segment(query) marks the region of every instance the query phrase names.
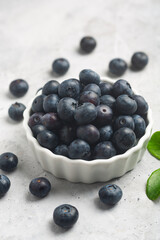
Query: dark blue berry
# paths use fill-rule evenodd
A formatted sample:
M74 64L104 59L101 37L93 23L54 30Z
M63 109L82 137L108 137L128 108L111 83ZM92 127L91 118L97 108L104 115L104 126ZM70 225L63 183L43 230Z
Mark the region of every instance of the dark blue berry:
M2 171L10 172L14 170L17 166L18 162L18 159L16 155L10 152L6 152L0 155L0 169L4 170Z
M86 53L91 53L95 48L97 44L95 39L93 37L89 36L86 36L82 38L80 42L80 46L81 50L82 50Z
M137 52L135 53L134 53L131 59L132 66L136 69L139 70L141 70L147 65L148 61L148 56L143 52Z
M79 101L81 104L87 102L89 102L95 105L95 106L99 105L100 101L99 97L95 92L91 91L86 91L82 92L82 93L80 97Z
M94 158L97 159L108 159L116 155L116 150L112 143L113 142L107 141L103 141L105 142L101 142L96 145L94 149Z
M76 99L79 97L80 90L81 86L80 88L80 82L76 79L69 79L64 81L59 85L58 89L58 93L61 98L68 97Z
M83 140L89 143L89 144L93 144L97 142L99 139L100 138L100 134L97 128L93 125L89 124L90 125L79 126L77 129L77 136L78 138Z
M123 194L121 188L118 186L114 184L108 184L110 185L103 186L99 191L99 197L101 201L105 204L110 205L114 205L119 202L122 197Z
M23 118L23 113L26 108L24 104L16 102L17 103L12 104L8 110L9 117L14 120L17 121L21 121Z
M100 105L96 107L97 109L97 116L95 120L96 125L99 126L104 126L111 123L113 115L113 112L111 108L105 105Z
M140 116L135 114L135 115L132 116L135 124L135 128L134 131L136 135L137 138L140 138L145 134L146 126L145 120Z
M75 126L71 125L65 125L60 129L59 134L60 141L67 145L69 145L76 137L76 130Z
M51 189L51 185L48 179L47 179L43 177L39 177L34 179L30 182L29 187L29 189L31 193L35 196L39 198L45 198L43 197L47 196Z
M73 141L69 146L69 157L72 159L81 159L88 160L90 156L91 152L90 151L90 147L88 143L80 139L77 139Z
M107 82L103 81L105 82L101 81L99 85L101 91L101 95L112 95L112 93L113 85L111 83Z
M148 111L148 104L142 96L138 95L134 95L133 97L137 104L137 109L136 114L143 115L145 115Z
M39 133L45 130L47 130L45 126L43 125L34 125L31 129L34 137L36 138Z
M104 95L100 97L100 104L103 104L108 106L113 109L114 108L116 99L112 96L110 95Z
M57 106L57 111L60 118L61 119L67 121L71 121L75 118L74 117L75 110L77 106L77 101L75 99L67 97L63 98L59 101L59 102Z
M68 70L70 66L69 61L67 59L63 58L59 58L57 59L53 62L52 67L53 72L54 72L59 75L64 75Z
M113 134L113 130L111 125L107 125L103 127L102 126L99 130L100 136L100 141L106 141L110 140Z
M60 99L58 95L56 94L51 94L47 96L44 98L43 104L43 108L46 113L49 112L57 112L57 106Z
M114 125L114 129L116 130L123 127L127 127L133 130L134 132L135 125L132 117L130 116L124 115L120 115L122 116L118 116L115 120Z
M57 155L62 155L68 157L68 149L67 145L61 144L63 145L59 145L55 148L54 153Z
M98 96L101 96L101 92L100 87L96 84L92 83L87 85L86 85L83 90L84 91L91 91L95 92Z
M45 130L41 132L37 135L37 139L40 145L45 148L52 150L54 150L57 145L58 145L58 137L52 132L48 130Z
M114 97L118 97L119 95L126 94L131 97L133 96L133 92L130 85L126 80L121 79L117 81L113 84L113 87L112 92Z
M53 215L54 223L63 228L69 228L73 226L77 221L79 216L78 210L75 207L68 204L65 204L58 206L54 211Z
M57 130L61 128L61 122L59 118L57 113L46 113L42 118L42 124L49 130Z
M58 90L59 82L58 82L55 80L51 80L49 81L44 85L42 90L42 94L47 95L53 94L57 94L58 92Z
M35 113L30 116L28 123L29 127L31 128L36 125L41 125L42 123L42 118L44 114L45 113L37 112L39 113Z
M44 111L43 107L43 103L44 101L45 95L41 95L37 96L33 101L32 106L32 111L35 112L43 112Z
M109 64L109 71L113 74L117 76L119 76L123 75L127 68L127 64L123 59L119 58L114 58L116 59L111 60Z
M89 103L83 103L82 105L76 108L75 112L74 117L77 123L80 125L88 124L95 120L96 116L97 116L97 112L96 108L93 104Z
M17 80L12 81L10 84L9 88L11 93L16 97L21 97L25 95L28 90L29 87L27 82L25 80L21 79L17 79Z
M92 70L88 69L85 69L81 71L79 75L80 82L85 85L87 85L91 83L95 83L95 84L99 85L100 81L100 77L97 73Z
M8 177L4 175L0 174L0 197L4 196L8 191L10 187L11 183Z
M116 110L121 114L131 115L135 113L137 109L137 105L136 101L132 98L125 94L118 96L115 103Z

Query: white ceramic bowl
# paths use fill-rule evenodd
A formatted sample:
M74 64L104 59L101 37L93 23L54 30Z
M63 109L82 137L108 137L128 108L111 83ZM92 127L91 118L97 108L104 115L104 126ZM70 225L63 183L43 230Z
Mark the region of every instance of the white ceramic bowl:
M123 154L115 156L109 159L98 159L90 161L87 161L79 159L74 160L60 155L55 155L49 150L40 146L36 139L33 136L31 130L28 125L29 114L33 100L32 99L24 112L24 119L23 123L27 138L30 145L33 151L34 156L40 163L43 169L51 173L55 176L59 178L63 178L68 180L72 182L80 182L87 183L102 182L110 180L119 177L123 175L127 172L133 169L136 165L142 158L147 146L147 144L150 138L152 129L152 116L150 107L148 113L148 124L145 135L140 139L137 145L129 150ZM106 78L102 78L103 81L109 82L113 84L115 81L110 80ZM40 90L37 95L41 94ZM136 93L136 91L133 92Z

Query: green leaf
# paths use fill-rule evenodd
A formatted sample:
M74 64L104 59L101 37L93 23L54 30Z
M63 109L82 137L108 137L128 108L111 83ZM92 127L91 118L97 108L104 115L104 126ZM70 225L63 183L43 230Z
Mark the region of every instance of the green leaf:
M158 169L153 172L152 173L148 179L147 181L146 190L147 197L151 200L153 200L157 199L160 195L160 168Z
M158 131L154 133L151 138L148 144L147 148L150 153L155 157L160 160L160 131Z

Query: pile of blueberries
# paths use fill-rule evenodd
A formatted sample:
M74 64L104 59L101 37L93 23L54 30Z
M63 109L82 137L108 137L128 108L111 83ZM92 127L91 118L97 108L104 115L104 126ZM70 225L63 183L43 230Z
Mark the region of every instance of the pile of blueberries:
M75 159L93 160L94 159L108 159L118 154L122 154L132 147L136 145L138 139L144 135L146 127L146 116L148 109L148 104L142 96L134 94L130 85L126 80L121 79L115 82L113 85L108 82L102 81L97 73L89 69L83 69L79 75L79 80L73 78L63 81L61 84L54 80L47 82L42 89L42 93L37 96L33 101L31 109L31 115L28 124L32 131L33 135L41 146L51 150L53 153Z

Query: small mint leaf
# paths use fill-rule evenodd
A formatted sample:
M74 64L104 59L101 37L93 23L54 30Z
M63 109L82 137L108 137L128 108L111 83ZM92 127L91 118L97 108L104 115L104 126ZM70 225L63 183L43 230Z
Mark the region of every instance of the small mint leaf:
M146 193L147 197L151 200L156 200L160 195L160 168L158 169L153 172L152 173L148 179L147 182L146 189Z
M154 133L151 138L149 142L148 143L147 150L148 148L148 150L151 154L152 155L158 159L160 160L160 131L158 131Z

